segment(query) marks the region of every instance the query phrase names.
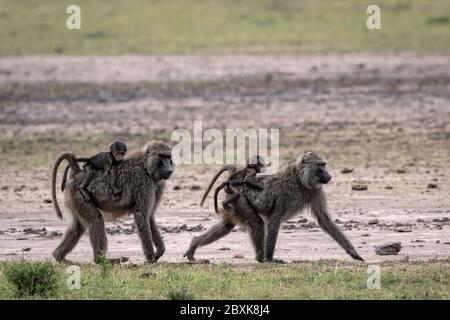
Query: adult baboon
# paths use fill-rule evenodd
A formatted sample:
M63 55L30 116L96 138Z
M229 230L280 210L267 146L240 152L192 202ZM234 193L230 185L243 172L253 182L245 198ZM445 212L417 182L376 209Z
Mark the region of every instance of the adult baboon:
M322 184L326 184L332 179L326 168L327 161L313 152L309 151L301 155L297 160L290 163L287 168L273 175L257 177L264 185L264 189L260 192L247 187L247 195L253 208L258 214L248 211L237 202L234 203L234 216L239 224L243 225L249 233L256 252L256 260L260 262L265 261L272 261L279 230L282 222L292 217L300 211L309 208L317 220L320 227L342 246L352 258L363 261L351 243L331 219L327 206L326 196L322 188ZM231 232L235 224L225 218L201 235L193 239L189 248L185 255L190 260L195 260L194 255L197 247L209 244L217 240Z
M88 187L89 192L92 196L92 202L86 202L79 188L84 179L84 173L79 167L75 159L75 154L68 152L62 153L55 162L53 169L52 182L52 196L55 210L59 218L63 218L56 197L56 177L59 164L64 160L68 160L71 170L71 174L64 192L66 204L72 215L72 222L66 231L60 244L52 254L57 261L63 261L65 257L75 246L87 228L94 255L94 261L98 262L107 250L107 242L103 214L119 217L133 212L145 256L148 262L156 262L163 254L165 250L164 243L156 224L154 215L164 191L165 180L170 177L174 169L171 156L171 148L166 143L159 141L152 141L144 149L129 156L119 163L111 168L108 174L97 172ZM119 195L115 195L112 188L111 179L115 181L122 191ZM156 248L156 254L154 249L153 244Z

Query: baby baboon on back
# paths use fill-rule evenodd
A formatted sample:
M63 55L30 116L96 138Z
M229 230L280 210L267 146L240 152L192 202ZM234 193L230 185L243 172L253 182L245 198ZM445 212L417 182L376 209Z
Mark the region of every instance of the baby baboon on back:
M158 207L165 189L165 180L169 179L174 170L170 146L161 141L152 141L141 151L136 152L111 168L110 172L107 176L96 171L89 189L94 201L86 202L79 187L84 180L85 173L79 167L74 154L70 152L64 152L56 159L52 173L52 198L57 217L62 218L62 213L56 197L56 181L59 165L64 159L69 162L71 170L65 191L65 203L72 217L71 222L58 246L52 254L57 261L64 261L66 256L76 245L87 229L94 254L94 261L98 263L107 250L107 243L104 216L116 218L133 213L139 236L147 262L156 262L165 252L164 242L155 220L155 213ZM110 186L112 180L116 180L123 189L119 196L114 195Z
M127 151L127 147L125 143L119 140L118 140L109 145L109 151L105 152L101 152L91 157L87 158L76 158L76 162L86 162L83 168L84 173L85 171L84 179L80 186L80 190L86 201L91 201L91 197L87 189L87 188L95 175L95 171L98 170L108 172L113 165L117 165L121 161L122 161ZM117 186L116 181L112 180L111 186L113 189L115 195L119 194L121 191Z
M188 250L185 254L189 260L195 260L194 255L198 247L206 245L218 240L231 232L237 223L243 225L249 233L256 252L256 260L260 262L265 261L273 261L274 252L280 226L283 221L287 220L308 207L317 220L320 227L326 232L354 259L363 260L350 242L330 217L325 193L322 186L330 181L331 177L326 168L327 161L315 153L310 151L303 154L284 169L273 175L256 178L264 183L264 190L258 191L245 185L241 187L246 189L246 195L253 208L251 211L239 201L234 204L234 214L237 222L230 221L224 217L222 221L212 227L198 237L194 237ZM221 207L219 211L225 211Z
M233 209L229 204L236 202L241 197L246 197L246 189L241 187L245 185L261 190L265 187L261 182L256 180L256 175L261 172L265 166L265 162L263 158L257 155L247 161L246 167L237 171L236 166L229 165L222 167L219 171L213 178L202 198L201 202L201 206L203 206L205 200L211 189L218 178L223 172L228 171L230 172L230 176L221 184L215 189L214 196L214 205L216 213L220 213L218 207L217 200L220 190L224 189L228 196L222 204L228 213L232 213Z

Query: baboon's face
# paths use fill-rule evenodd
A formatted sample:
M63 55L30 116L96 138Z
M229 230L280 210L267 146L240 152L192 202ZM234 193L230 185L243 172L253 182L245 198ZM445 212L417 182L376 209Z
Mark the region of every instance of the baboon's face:
M302 158L300 162L300 170L301 180L304 186L309 189L314 190L319 189L323 184L327 184L332 178L328 171L326 167L327 161L313 152L307 152Z
M113 156L115 160L116 161L118 162L123 160L125 156L125 152L121 151L112 151Z
M146 168L148 173L153 176L154 180L159 180L163 179L164 180L169 179L172 174L174 170L174 166L171 155L166 153L164 154L155 154L149 157L146 163Z

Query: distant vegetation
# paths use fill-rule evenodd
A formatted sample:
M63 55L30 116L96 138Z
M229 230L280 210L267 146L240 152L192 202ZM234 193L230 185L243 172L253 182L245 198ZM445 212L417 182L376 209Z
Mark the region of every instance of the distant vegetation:
M78 31L67 30L65 24L67 16L66 9L74 1L62 0L0 0L0 55L34 54L149 54L211 52L268 52L289 51L312 52L340 51L409 50L447 52L450 48L450 13L448 0L400 0L381 0L376 2L381 8L382 30L369 31L366 27L367 7L374 1L346 0L325 1L305 0L151 0L99 0L93 1L79 0L75 3L81 7L82 29Z

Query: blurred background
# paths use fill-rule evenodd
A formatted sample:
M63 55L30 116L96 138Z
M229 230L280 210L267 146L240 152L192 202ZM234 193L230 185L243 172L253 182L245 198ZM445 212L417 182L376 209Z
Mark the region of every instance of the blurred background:
M343 0L339 1L288 0L137 0L123 1L117 0L79 1L51 0L0 0L0 55L31 54L92 54L96 55L127 54L158 54L248 52L256 53L273 52L301 52L413 50L431 52L448 52L450 44L449 34L450 22L450 4L448 0L376 1ZM79 5L82 13L82 28L78 32L65 29L66 9L71 4ZM376 32L369 31L366 27L366 8L374 3L382 9L382 29Z

